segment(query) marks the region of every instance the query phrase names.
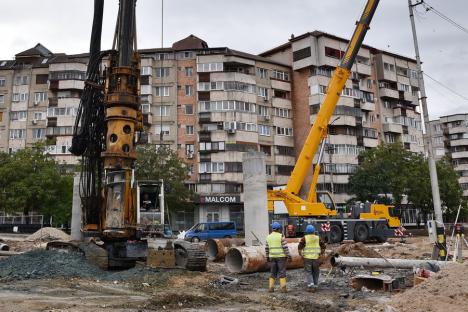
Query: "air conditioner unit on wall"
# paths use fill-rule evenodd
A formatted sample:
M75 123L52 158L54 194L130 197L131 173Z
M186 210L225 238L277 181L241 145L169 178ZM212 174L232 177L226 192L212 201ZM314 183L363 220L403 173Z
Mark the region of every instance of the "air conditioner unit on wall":
M33 119L32 122L33 125L36 125L38 121L37 119Z
M231 128L227 130L228 134L235 134L236 133L236 129Z

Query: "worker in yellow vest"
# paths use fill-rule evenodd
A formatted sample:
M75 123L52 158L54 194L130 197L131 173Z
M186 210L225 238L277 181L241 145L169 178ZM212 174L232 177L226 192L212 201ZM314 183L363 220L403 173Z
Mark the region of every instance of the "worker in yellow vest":
M273 222L271 228L272 226L272 233L267 236L266 241L266 245L265 250L267 259L270 264L271 275L269 279L269 292L274 292L275 282L278 277L280 281L280 292L287 292L286 285L286 267L287 261L291 258L287 244L286 239L282 236L281 229L281 225L277 222Z
M304 260L304 266L306 273L308 290L313 292L317 289L318 285L319 278L320 272L320 255L324 252L325 248L325 244L321 242L319 236L315 234L315 230L314 226L309 224L306 228L305 232L306 234L301 240L298 247L299 253L303 256Z

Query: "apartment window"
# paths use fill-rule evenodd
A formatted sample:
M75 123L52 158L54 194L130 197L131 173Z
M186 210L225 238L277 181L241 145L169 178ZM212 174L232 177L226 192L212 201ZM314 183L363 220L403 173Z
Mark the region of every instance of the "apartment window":
M289 156L293 156L295 155L293 147L285 146L275 146L275 153L278 155Z
M35 92L34 97L34 103L38 103L44 101L46 101L48 97L48 96L47 92Z
M185 96L192 96L193 94L193 86L191 85L185 85Z
M15 121L26 121L27 119L27 111L13 111L15 112L10 112L10 120Z
M385 134L385 141L388 143L392 143L396 142L396 136L392 134Z
M48 117L67 116L76 116L78 108L74 107L61 108L57 107L51 107L47 109L47 115Z
M311 49L310 47L306 47L306 48L301 49L293 52L293 60L294 62L297 61L304 59L311 56Z
M3 120L3 112L0 112L0 122L4 121Z
M268 70L264 68L257 67L256 69L257 75L258 76L262 79L266 79L267 77Z
M265 172L267 176L272 176L272 165L266 165L266 169L265 167L266 171Z
M168 125L162 125L163 126L159 125L156 125L155 128L155 134L160 135L161 133L161 128L162 128L162 131L163 135L169 135L170 133L170 126Z
M360 64L362 64L369 65L370 59L359 55L357 55L356 58L356 62Z
M187 144L185 145L186 155L189 157L193 157L194 153L194 144Z
M401 76L409 77L409 70L408 68L404 68L402 67L396 66L396 73Z
M0 77L0 87L4 87L6 85L6 81L5 77Z
M150 66L142 66L140 72L142 76L151 75L152 75L152 67Z
M418 72L415 70L411 70L410 68L410 77L413 79L418 79Z
M197 71L200 72L208 72L223 71L223 63L200 63L198 64L197 65Z
M164 105L162 106L156 106L155 116L169 116L170 114L170 106Z
M9 138L12 139L23 139L25 138L26 130L24 129L11 129L9 132Z
M271 146L267 145L260 145L260 152L262 152L267 156L271 156Z
M326 145L326 149L330 154L347 155L360 155L358 154L366 148L363 147L354 145L346 144L328 144Z
M158 86L160 87L155 87L155 96L163 96L165 97L170 96L170 87L166 86Z
M272 74L272 78L275 79L286 81L289 81L289 73L287 72L277 70L273 70Z
M331 77L333 72L333 69L328 67L311 67L310 72L310 76L315 76L319 75L320 76Z
M199 173L224 173L224 163L222 162L200 162L199 167Z
M192 77L193 75L193 68L191 67L185 67L185 76L188 77Z
M264 136L269 136L271 135L270 126L264 125L258 125L258 129L259 135Z
M236 129L237 130L252 132L257 132L257 125L253 123L239 122L224 122L224 130Z
M28 76L16 76L15 79L15 85L27 85L28 83Z
M258 105L257 108L258 108L257 113L258 115L263 116L269 116L269 108L266 106Z
M194 126L192 125L186 125L186 131L185 131L187 135L193 135L194 133Z
M347 96L357 98L360 96L358 96L359 90L357 90L350 88L343 88L342 92L342 96Z
M340 50L329 47L325 47L325 54L328 58L329 57L340 59L343 57L344 53L344 51L340 51Z
M199 101L199 112L225 111L239 111L252 113L256 113L256 104L247 102L237 101L229 100L231 101Z
M39 128L34 128L36 129L32 129L32 135L33 139L43 139L45 136L45 129Z
M163 77L168 77L170 73L170 68L168 67L157 67L156 70L156 77L160 78Z
M288 136L292 136L293 134L293 130L292 128L280 127L276 127L276 133L277 135Z
M0 104L3 104L5 100L5 96L0 94Z
M291 110L290 109L280 108L274 108L275 116L280 117L286 118L290 118L291 114Z
M185 114L188 115L192 115L193 113L193 105L185 105Z
M86 78L86 72L79 71L75 70L69 70L67 71L62 71L50 72L50 74L49 79L54 80L85 80Z
M268 89L263 87L258 87L257 90L257 95L266 99L268 98Z
M36 84L47 84L48 78L48 74L40 74L36 75Z
M393 64L391 64L384 62L384 68L385 70L395 72L395 65Z
M34 112L33 119L36 120L45 120L46 112Z
M399 91L410 92L410 86L405 84L398 83L398 85L397 86Z
M200 151L224 151L225 149L225 142L221 141L219 142L201 142L199 143Z

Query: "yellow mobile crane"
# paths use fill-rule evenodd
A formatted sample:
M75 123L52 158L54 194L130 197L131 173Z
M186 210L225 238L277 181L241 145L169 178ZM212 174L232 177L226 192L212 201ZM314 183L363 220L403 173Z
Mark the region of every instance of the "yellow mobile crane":
M347 80L350 75L352 66L363 41L378 4L380 0L368 0L362 15L356 26L355 30L347 48L327 87L327 93L310 131L306 139L285 189L268 191L268 211L274 215L275 208L286 207L288 214L288 224L294 228L294 233L302 234L307 224L319 224L328 223L330 234L330 241L339 242L345 239L353 239L358 242L373 238L383 242L393 232L392 228L400 227L400 222L398 218L391 216L389 206L378 204L368 204L353 208L350 218L338 218L334 202L329 192L317 192L316 188L320 169L320 163L325 145L325 139L327 135L327 127ZM309 193L306 200L298 196L318 148L322 141L317 163L316 163Z

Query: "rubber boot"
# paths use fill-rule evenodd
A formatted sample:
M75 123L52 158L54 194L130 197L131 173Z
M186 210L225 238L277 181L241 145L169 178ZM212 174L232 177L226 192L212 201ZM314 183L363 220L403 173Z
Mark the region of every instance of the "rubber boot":
M287 291L286 284L286 278L280 278L280 291L284 293L288 292Z
M273 278L269 278L269 287L268 291L271 293L274 292L275 283L275 279Z

